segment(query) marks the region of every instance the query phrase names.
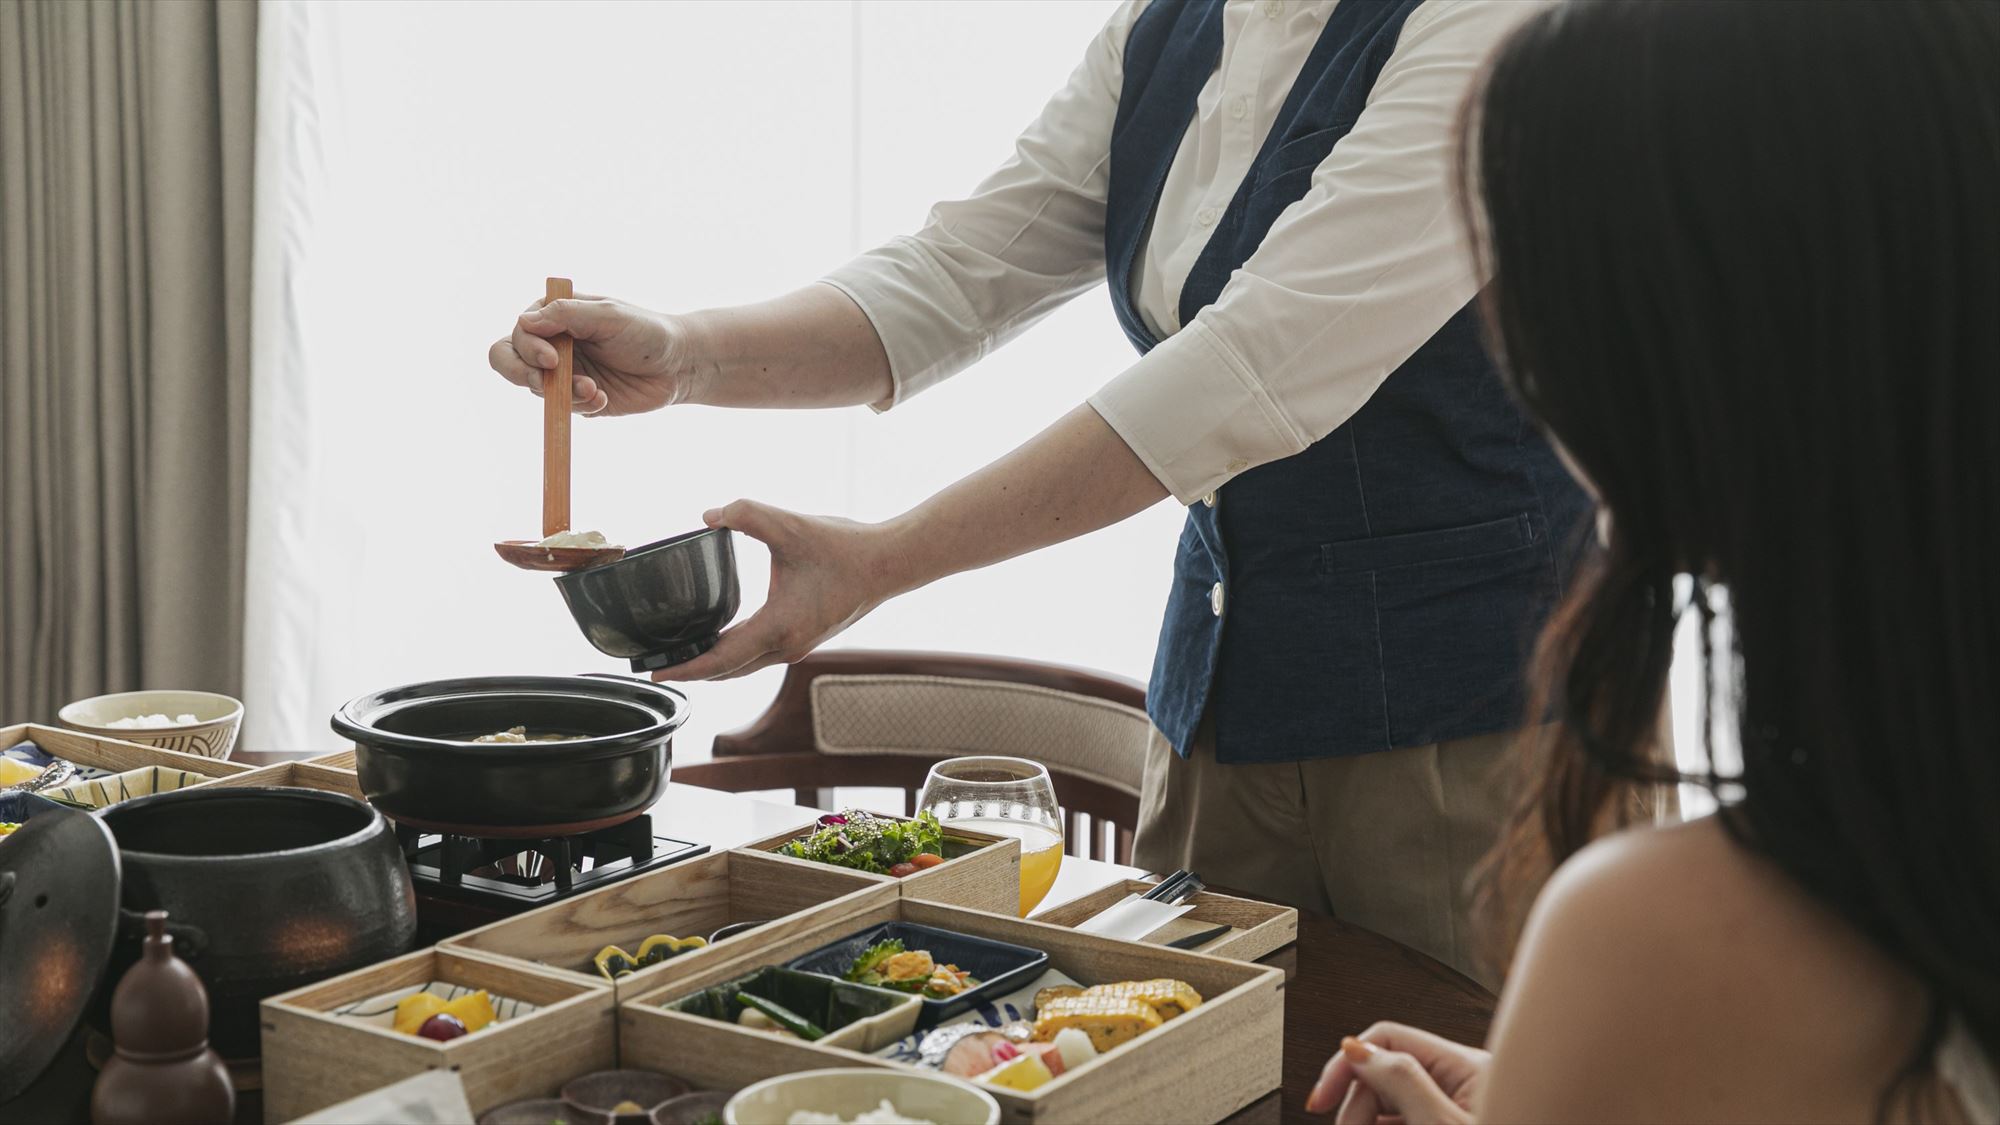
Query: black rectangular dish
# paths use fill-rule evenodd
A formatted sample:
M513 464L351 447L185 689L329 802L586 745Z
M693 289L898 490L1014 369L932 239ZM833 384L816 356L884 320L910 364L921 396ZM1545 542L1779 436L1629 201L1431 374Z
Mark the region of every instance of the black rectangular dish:
M964 934L914 923L888 922L856 933L788 962L786 968L841 979L864 951L885 940L900 939L906 951L927 951L938 965L950 964L972 975L978 984L946 999L921 996L922 1006L917 1028L926 1030L991 998L1003 996L1034 979L1049 963L1048 953L1023 946Z
M729 1023L738 1023L746 1005L739 998L739 993L770 1002L812 1023L823 1034L816 1042L870 1052L912 1032L918 1012L917 998L891 990L871 987L777 966L768 966L662 1005L669 1010Z

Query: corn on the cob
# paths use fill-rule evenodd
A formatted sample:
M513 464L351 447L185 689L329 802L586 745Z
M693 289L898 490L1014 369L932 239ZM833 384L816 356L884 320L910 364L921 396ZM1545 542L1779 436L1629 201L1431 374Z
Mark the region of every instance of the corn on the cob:
M1203 999L1188 983L1171 979L1154 979L1143 981L1129 981L1094 986L1085 990L1085 995L1100 995L1135 999L1148 1005L1164 1020L1170 1020L1200 1005Z
M1161 1025L1162 1019L1159 1013L1143 1002L1134 998L1086 994L1053 999L1038 1012L1035 1024L1035 1040L1050 1041L1064 1028L1074 1027L1088 1034L1094 1047L1100 1052L1107 1051Z

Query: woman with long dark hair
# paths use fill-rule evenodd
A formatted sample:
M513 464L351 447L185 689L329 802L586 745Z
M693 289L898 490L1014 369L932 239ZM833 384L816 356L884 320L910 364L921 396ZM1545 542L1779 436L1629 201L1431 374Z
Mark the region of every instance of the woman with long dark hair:
M1536 782L1488 872L1496 919L1520 940L1486 1053L1392 1024L1369 1029L1331 1061L1309 1107L1343 1120L1974 1120L2000 1120L2000 416L2000 5L1969 0L1922 3L1593 0L1566 4L1529 21L1502 47L1466 109L1462 161L1471 225L1494 278L1483 311L1512 389L1602 502L1601 549L1543 638L1540 690L1561 734L1528 766ZM1690 612L1703 620L1707 728L1740 747L1741 768L1703 778L1723 801L1719 815L1672 828L1619 830L1634 793L1685 780L1659 762L1653 739L1678 620ZM1509 906L1560 864L1519 929ZM1710 620L1726 596L1726 632Z

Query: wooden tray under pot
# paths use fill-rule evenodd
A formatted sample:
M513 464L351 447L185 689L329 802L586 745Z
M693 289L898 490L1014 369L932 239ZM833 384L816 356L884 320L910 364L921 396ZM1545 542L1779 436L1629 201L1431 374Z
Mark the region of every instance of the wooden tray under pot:
M607 986L573 981L529 967L484 960L445 950L425 949L266 999L261 1005L263 1110L265 1122L286 1121L424 1071L447 1068L459 1072L475 1114L513 1100L556 1095L564 1081L579 1074L614 1067L617 1057L614 991ZM438 1042L330 1014L336 1008L398 989L442 981L537 1005L537 1010L449 1042Z
M349 771L357 770L355 750L351 749L338 751L312 757L305 760L310 764Z
M846 919L844 926L859 929L890 921L913 922L1045 950L1054 968L1085 984L1167 977L1186 981L1204 996L1203 1005L1029 1093L985 1087L1001 1105L1005 1123L1153 1120L1217 1121L1279 1088L1282 1078L1284 972L1280 970L1222 958L1087 935L1060 926L905 898ZM620 1003L620 1057L623 1066L669 1071L702 1087L732 1089L783 1073L831 1067L904 1067L871 1054L826 1047L670 1010L666 1004L762 965L783 963L812 949L815 938L804 935L759 945L733 958L716 960L657 991Z
M947 858L946 862L899 879L890 876L852 870L776 854L779 847L816 829L817 824L804 824L792 830L746 845L744 849L762 852L782 862L807 868L840 870L881 884L897 886L902 896L1013 915L1019 914L1020 888L1020 840L945 826L946 839L960 844L960 853ZM874 813L887 819L908 819Z
M1196 948L1194 952L1253 962L1297 940L1298 911L1291 907L1204 891L1183 901L1195 908L1144 938L1144 943L1159 945L1227 923L1232 930ZM1147 892L1158 884L1130 879L1109 886L1038 914L1035 920L1073 928L1130 894Z
M439 948L523 965L577 983L606 984L590 961L605 945L617 945L635 955L643 939L654 934L705 937L731 923L767 919L772 922L728 939L709 949L687 952L619 979L615 988L621 997L653 990L674 975L749 944L761 947L799 933L817 932L834 920L896 899L898 890L890 883L866 874L741 850L707 855L642 874L447 939Z

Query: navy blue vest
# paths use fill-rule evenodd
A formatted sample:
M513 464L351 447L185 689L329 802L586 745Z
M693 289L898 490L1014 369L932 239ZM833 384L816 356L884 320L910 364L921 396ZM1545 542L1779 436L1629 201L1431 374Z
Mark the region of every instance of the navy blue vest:
M1217 757L1222 762L1285 762L1406 747L1514 728L1525 713L1524 671L1533 641L1567 581L1591 504L1507 394L1481 344L1469 305L1449 319L1344 425L1296 456L1248 470L1188 512L1148 693L1150 717L1183 756L1205 711L1213 718ZM1216 299L1230 276L1256 249L1279 214L1308 191L1314 170L1353 125L1416 0L1343 0L1334 9L1263 146L1185 283L1178 307L1183 325ZM1137 19L1126 46L1123 83L1111 144L1105 243L1110 290L1121 325L1142 354L1158 343L1134 306L1133 266L1167 172L1223 48L1221 0L1157 0Z

